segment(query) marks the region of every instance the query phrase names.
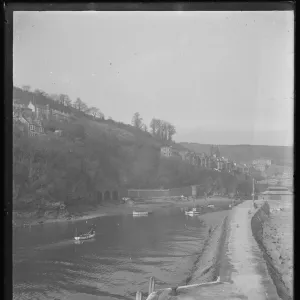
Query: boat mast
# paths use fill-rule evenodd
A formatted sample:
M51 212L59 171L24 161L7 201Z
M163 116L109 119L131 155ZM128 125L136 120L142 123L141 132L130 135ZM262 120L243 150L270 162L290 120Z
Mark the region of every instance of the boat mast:
M252 199L254 204L254 202L255 192L254 194L255 190L255 181L253 177L253 186Z

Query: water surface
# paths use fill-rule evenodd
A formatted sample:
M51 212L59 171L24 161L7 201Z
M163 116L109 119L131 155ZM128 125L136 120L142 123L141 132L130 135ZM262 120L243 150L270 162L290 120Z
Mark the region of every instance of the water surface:
M13 240L13 265L14 299L82 299L83 295L85 299L133 299L137 290L147 291L149 277L154 275L158 288L176 285L184 280L188 275L207 235L208 227L215 225L221 221L223 216L217 214L226 212L216 212L194 217L188 217L179 209L166 209L145 217L135 217L128 215L105 217L87 221L51 224L36 226L30 228L19 228L14 231ZM72 239L76 229L84 233L92 222L96 224L96 237L92 240L77 245Z

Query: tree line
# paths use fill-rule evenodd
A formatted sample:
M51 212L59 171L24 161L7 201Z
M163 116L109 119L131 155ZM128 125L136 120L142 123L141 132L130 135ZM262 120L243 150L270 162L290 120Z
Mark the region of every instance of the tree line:
M78 97L77 97L75 101L72 101L68 95L64 94L48 94L42 90L40 89L36 89L32 92L37 95L41 95L42 97L49 98L56 102L57 103L70 108L73 108L80 112L91 115L95 118L104 119L104 115L99 108L92 106L94 107L88 107L88 105ZM23 86L22 87L23 91L30 92L31 92L31 88L29 85L25 85Z
M150 126L150 132L152 136L166 142L171 142L173 137L175 133L176 135L176 129L174 125L166 121L157 118L153 118L150 123L149 128ZM148 132L148 128L146 124L143 123L143 119L140 114L140 113L137 112L133 115L131 125L141 130Z

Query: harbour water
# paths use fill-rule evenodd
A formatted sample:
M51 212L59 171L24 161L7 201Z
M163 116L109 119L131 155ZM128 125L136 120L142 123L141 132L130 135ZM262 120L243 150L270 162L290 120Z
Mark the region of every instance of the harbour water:
M200 253L209 228L220 223L228 211L209 212L203 215L191 217L187 216L178 208L161 210L147 217L135 217L127 215L104 217L87 221L59 223L36 226L29 228L19 228L14 231L13 238L13 272L14 294L13 299L83 299L118 299L134 299L137 290L147 292L149 278L153 275L156 279L156 287L161 288L176 285L184 281ZM80 232L85 232L92 223L96 224L96 238L77 245L73 239L76 229Z

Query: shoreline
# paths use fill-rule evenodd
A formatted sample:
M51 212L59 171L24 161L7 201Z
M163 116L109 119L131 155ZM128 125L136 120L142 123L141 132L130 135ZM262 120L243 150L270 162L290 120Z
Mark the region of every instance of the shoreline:
M227 198L217 197L213 198L208 198L207 200L200 198L196 199L195 201L191 200L186 201L182 200L176 201L175 200L153 199L150 201L146 200L144 204L135 204L131 205L127 204L110 204L106 206L98 206L96 209L83 212L81 216L74 216L71 218L62 217L64 218L49 218L43 217L39 218L33 217L21 217L13 218L13 228L23 227L30 226L28 227L44 224L50 224L66 222L72 222L89 220L101 217L128 214L132 214L132 211L136 209L144 209L148 211L157 211L163 209L179 207L180 208L185 207L189 207L194 205L198 205L205 206L212 204L218 204L222 205L231 204L232 200ZM236 205L242 201L236 201Z

